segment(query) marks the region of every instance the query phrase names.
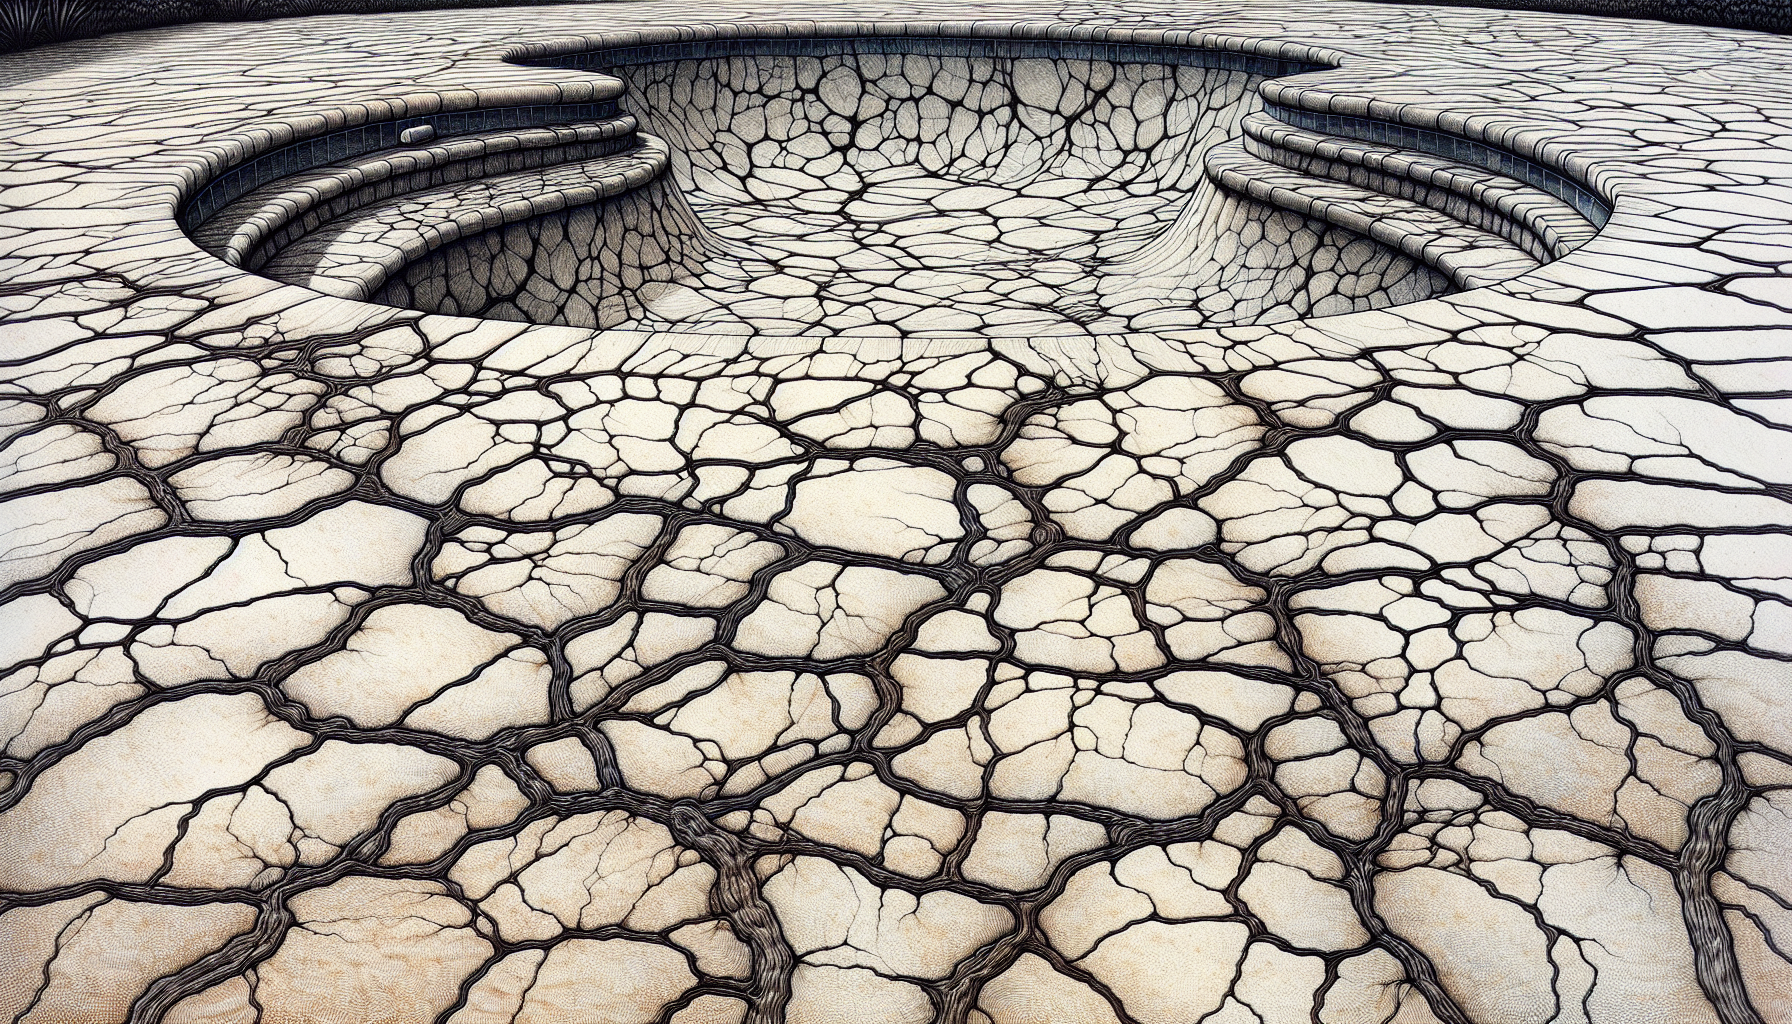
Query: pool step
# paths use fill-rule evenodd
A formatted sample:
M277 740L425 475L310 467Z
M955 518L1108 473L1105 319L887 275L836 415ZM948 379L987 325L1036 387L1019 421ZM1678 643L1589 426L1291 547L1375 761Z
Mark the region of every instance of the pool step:
M1571 205L1534 186L1483 168L1408 149L1329 135L1296 127L1261 111L1243 119L1244 149L1248 154L1290 169L1418 202L1465 224L1499 235L1541 261L1560 258L1591 239L1599 229Z
M1541 260L1501 235L1467 223L1413 199L1287 167L1250 153L1241 137L1216 146L1207 153L1206 170L1216 183L1230 191L1352 231L1392 247L1440 271L1459 288L1485 287L1536 269Z
M381 199L329 221L275 252L261 269L267 276L344 298L367 300L407 265L452 242L502 226L619 196L658 178L669 167L669 149L663 141L644 133L632 133L632 148L624 152L552 166L474 178Z
M224 207L193 231L193 237L204 248L235 266L259 271L284 249L341 218L387 200L499 174L587 161L626 152L638 146L635 117L624 115L596 121L465 134L437 140L428 137L406 140L413 143L294 173L255 190Z

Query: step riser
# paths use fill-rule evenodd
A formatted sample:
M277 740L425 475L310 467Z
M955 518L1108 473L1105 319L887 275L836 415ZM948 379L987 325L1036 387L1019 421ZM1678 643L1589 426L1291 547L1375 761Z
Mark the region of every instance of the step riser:
M1523 221L1515 211L1488 205L1482 198L1444 185L1427 184L1408 177L1377 170L1346 160L1330 160L1289 150L1252 138L1245 139L1246 152L1282 167L1421 203L1460 222L1513 242L1540 262L1561 257L1570 246L1554 232ZM1509 194L1500 197L1517 206L1516 198Z
M1309 176L1247 153L1242 143L1236 141L1210 150L1206 169L1215 183L1231 192L1340 227L1396 249L1446 275L1459 288L1475 288L1497 283L1536 268L1538 261L1507 241L1408 200L1353 185Z
M484 107L361 124L301 139L279 147L240 158L242 162L223 168L183 203L177 220L189 234L244 196L271 183L305 171L405 145L403 137L424 128L443 138L557 125L613 120L621 112L612 91L608 97L591 102ZM353 110L327 118L339 123L352 118Z
M1246 150L1260 158L1295 170L1409 199L1512 241L1540 260L1559 259L1592 238L1599 229L1576 209L1542 190L1484 169L1452 163L1439 157L1309 133L1262 114L1244 121Z
M663 141L641 133L637 145L625 152L596 160L570 162L539 169L565 179L560 184L531 187L527 192L492 202L473 202L439 214L407 213L405 226L378 227L379 207L362 214L370 223L371 236L348 251L312 250L306 238L274 255L264 267L269 276L344 298L367 300L408 266L451 243L512 224L621 196L661 177L669 165L669 153ZM352 227L353 215L333 222L336 227Z
M597 159L625 152L639 145L639 140L631 136L565 147L557 147L471 161L458 161L443 168L387 180L352 192L306 212L298 221L288 223L264 239L254 251L238 265L258 271L279 251L328 223L374 203L398 196L511 171L542 168Z
M1602 228L1610 218L1611 206L1584 185L1560 171L1491 145L1441 131L1347 115L1324 113L1271 102L1265 104L1265 113L1274 119L1309 132L1417 152L1476 167L1534 187L1566 203L1596 228Z
M222 259L247 269L260 269L279 251L328 223L367 206L394 197L496 174L600 158L628 150L638 144L633 117L625 116L596 124L522 130L502 135L453 138L432 146L378 151L352 163L305 172L263 188L226 208L193 233L196 241Z
M1207 154L1208 176L1225 189L1365 235L1426 262L1461 287L1480 287L1510 278L1565 255L1591 239L1610 216L1610 208L1582 186L1560 173L1492 146L1426 129L1287 107L1273 102L1241 121L1242 137Z

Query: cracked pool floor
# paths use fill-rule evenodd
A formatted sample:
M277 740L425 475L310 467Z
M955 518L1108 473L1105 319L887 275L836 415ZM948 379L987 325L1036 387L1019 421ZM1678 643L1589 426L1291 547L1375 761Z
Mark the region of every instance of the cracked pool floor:
M1342 2L1000 3L795 6L647 2L189 25L5 56L0 101L0 1019L18 1022L974 1022L980 1024L1775 1022L1792 1015L1792 38L1625 20ZM459 111L580 106L582 127L512 124L438 141L411 122ZM254 179L232 170L366 123L409 135ZM1207 53L1201 74L1026 48L1091 43ZM651 53L607 74L556 59L720 39L734 54ZM209 183L231 181L224 230L182 221ZM879 39L876 59L802 52L805 37ZM938 40L1010 40L980 65Z

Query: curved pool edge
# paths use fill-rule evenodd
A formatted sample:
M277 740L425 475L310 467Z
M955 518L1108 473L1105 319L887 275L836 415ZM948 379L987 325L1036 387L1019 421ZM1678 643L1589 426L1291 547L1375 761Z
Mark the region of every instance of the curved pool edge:
M1115 29L1051 23L802 21L670 26L654 30L629 30L519 44L499 51L509 64L579 70L592 76L581 93L532 88L460 93L432 106L429 96L361 103L319 118L241 134L234 163L222 169L211 156L211 179L189 179L180 207L183 227L218 234L209 220L249 192L271 193L262 206L235 217L271 223L231 248L268 248L270 235L291 245L300 236L282 225L304 215L308 231L322 227L308 210L318 187L302 184L286 196L277 183L349 157L381 167L409 157L398 136L421 132L473 140L467 133L614 116L625 86L604 70L646 63L770 56L781 59L887 52L966 56L1190 64L1260 75L1267 116L1335 143L1368 142L1381 166L1412 163L1401 153L1447 161L1426 173L1427 181L1459 179L1448 167L1480 168L1520 189L1536 188L1556 197L1597 228L1610 218L1610 204L1579 182L1586 163L1552 142L1556 135L1497 119L1456 116L1440 109L1335 93L1300 82L1351 63L1348 53L1291 41L1182 30ZM1525 274L1545 252L1498 254L1503 240L1483 234L1489 217L1509 239L1535 233L1537 211L1510 218L1511 208L1538 205L1508 196L1496 207L1482 199L1485 183L1416 189L1423 205L1412 205L1413 185L1396 175L1352 171L1331 176L1351 184L1329 185L1270 133L1256 133L1253 151L1284 166L1252 170L1253 157L1229 156L1223 171L1210 160L1209 177L1229 190L1384 243L1470 289ZM349 228L356 241L341 252L274 264L305 268L322 259L323 272L275 273L275 277L346 298L366 298L440 246L532 216L527 206L484 199L463 210L439 199L441 225L407 229L389 243L378 240L376 223ZM648 181L619 158L622 176L591 165L607 184L587 196L615 195ZM405 191L384 183L358 190L377 199ZM1575 246L1554 244L1546 256L1559 257ZM442 175L410 175L426 187ZM364 257L370 245L382 247L383 256ZM1109 325L1080 333L1135 329ZM1356 147L1331 145L1334 154ZM1505 147L1521 145L1530 157Z

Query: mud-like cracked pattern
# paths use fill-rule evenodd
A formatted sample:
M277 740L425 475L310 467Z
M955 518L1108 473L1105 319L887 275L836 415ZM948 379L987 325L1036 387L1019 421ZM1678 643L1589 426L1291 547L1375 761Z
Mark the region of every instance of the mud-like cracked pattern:
M993 21L1178 27L1321 48L1340 69L1255 85L1279 105L1441 125L1571 171L1615 205L1606 230L1564 258L1491 287L1302 322L1013 337L598 330L438 315L320 295L238 269L200 250L174 222L177 203L242 153L336 125L433 107L593 101L598 75L501 63L506 45L691 21L689 9L654 3L188 27L9 58L0 114L0 423L0 1019L22 1022L1118 1022L1748 1022L1792 1019L1792 287L1792 40L1703 29L1458 10L1141 0L1118 7L990 6ZM943 9L909 6L876 18L937 22ZM776 16L714 3L705 17Z

